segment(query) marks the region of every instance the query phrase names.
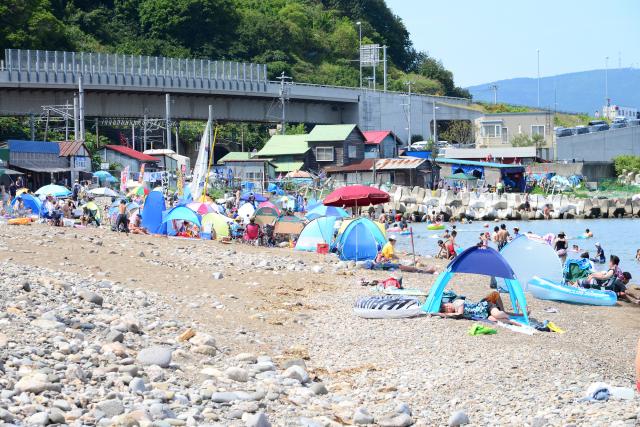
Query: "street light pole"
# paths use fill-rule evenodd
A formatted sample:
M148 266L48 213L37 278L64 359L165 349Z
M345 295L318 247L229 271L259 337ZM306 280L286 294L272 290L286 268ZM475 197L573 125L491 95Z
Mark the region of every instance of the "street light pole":
M438 141L437 132L436 110L437 109L435 99L434 97L432 101L433 103L433 140L434 146L437 146Z
M411 107L411 87L414 82L410 81L408 81L404 83L408 86L407 105L407 129L408 133L407 142L407 146L410 146L412 142L412 137L411 114L412 114Z
M358 26L359 30L359 49L358 53L359 71L359 84L361 90L362 88L363 80L362 59L361 55L362 43L362 25L361 21L359 21L355 23Z
M537 106L540 107L540 49L537 49Z
M605 58L605 105L607 106L609 105L608 88L608 62L609 58L607 55ZM609 113L607 109L607 111L607 116Z

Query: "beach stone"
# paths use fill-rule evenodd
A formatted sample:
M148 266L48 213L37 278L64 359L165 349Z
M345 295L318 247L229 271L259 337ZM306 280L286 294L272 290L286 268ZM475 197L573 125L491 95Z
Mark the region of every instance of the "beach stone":
M123 414L125 410L124 406L120 400L114 399L110 399L101 402L96 405L99 410L104 413L106 417L111 418Z
M14 420L14 416L7 410L2 408L0 408L0 420L10 423Z
M407 427L413 425L414 423L412 419L408 414L402 414L387 416L379 420L378 423L381 427Z
M170 348L161 346L153 346L142 349L138 354L137 359L142 365L156 365L165 368L169 366L171 362L172 355L172 351Z
M212 278L215 280L219 280L223 279L224 276L222 272L215 272L212 274Z
M233 392L216 392L211 395L211 401L215 403L228 403L237 400L239 400L237 394Z
M133 393L141 394L145 392L146 391L146 387L143 379L138 377L134 377L129 383L129 390Z
M64 324L55 320L51 320L47 319L41 317L31 321L31 325L35 326L42 329L49 330L64 330L65 326Z
M225 375L230 379L239 382L247 382L249 378L248 373L245 369L236 367L230 367L225 370Z
M49 416L49 420L48 420L50 424L65 424L66 422L65 416L64 412L57 408L52 408L49 413L48 416Z
M22 290L23 290L26 292L30 292L31 290L31 285L28 280L24 280L23 282L22 280L21 286L20 286Z
M325 385L321 382L314 382L311 386L310 388L316 396L317 395L324 395L328 394L328 391Z
M70 403L65 400L59 399L54 401L52 406L66 412L71 410L71 406Z
M107 335L105 339L105 341L109 343L116 342L122 343L124 340L124 335L122 332L115 330L111 330Z
M177 337L178 342L183 342L188 341L196 335L196 331L191 328L189 328L186 330Z
M544 417L534 417L531 423L531 427L544 427L548 425L548 422L546 418Z
M315 265L312 267L312 271L315 273L322 273L324 269L323 266L319 265Z
M271 427L271 424L268 419L266 415L262 412L257 412L259 413L252 414L246 417L245 426L248 427Z
M46 374L37 372L33 372L24 376L15 384L14 389L17 392L24 392L38 394L43 392L43 391L51 389L52 384L48 382L48 378Z
M80 289L78 292L78 296L82 299L88 302L101 306L103 305L103 297L94 292L90 291L86 289Z
M204 333L197 332L189 341L192 345L197 346L208 346L215 347L216 345L216 341L211 335Z
M301 383L305 383L309 381L309 376L307 372L301 367L297 365L293 365L286 369L283 374L283 377L297 380Z
M6 334L2 333L0 333L0 348L1 348L5 347L8 343L8 338Z
M395 411L396 413L401 414L403 413L408 415L411 416L412 414L412 412L408 404L404 403L400 403L396 406Z
M254 354L250 353L239 353L235 358L237 361L241 362L245 362L254 364L257 363L258 359L257 358Z
M49 414L46 412L37 412L29 417L25 420L27 425L34 426L44 426L48 424L49 420Z
M449 427L455 427L471 423L467 415L464 411L455 411L450 417L448 423Z
M374 423L374 418L365 407L359 407L354 413L352 418L352 422L357 425L361 425L372 424Z

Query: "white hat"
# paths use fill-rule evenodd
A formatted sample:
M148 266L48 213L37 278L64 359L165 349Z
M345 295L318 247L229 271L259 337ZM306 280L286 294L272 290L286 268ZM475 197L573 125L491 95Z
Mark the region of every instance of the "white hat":
M598 242L594 244L596 245L594 246L600 247L600 243Z
M397 239L395 235L391 235L388 237L388 241L389 240L397 241Z

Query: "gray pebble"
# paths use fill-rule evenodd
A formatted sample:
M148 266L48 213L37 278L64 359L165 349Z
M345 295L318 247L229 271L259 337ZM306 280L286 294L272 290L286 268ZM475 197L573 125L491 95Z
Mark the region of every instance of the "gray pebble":
M138 354L137 359L142 365L157 365L163 368L170 366L172 355L172 351L170 348L161 346L153 346L146 348L142 349Z

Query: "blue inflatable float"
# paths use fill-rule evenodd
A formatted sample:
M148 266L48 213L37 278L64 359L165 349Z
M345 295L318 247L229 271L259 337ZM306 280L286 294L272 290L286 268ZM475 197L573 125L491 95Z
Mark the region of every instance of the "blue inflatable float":
M616 294L613 291L581 288L567 285L534 276L528 283L527 290L538 299L559 301L576 304L607 306L612 306L616 304L617 300Z

